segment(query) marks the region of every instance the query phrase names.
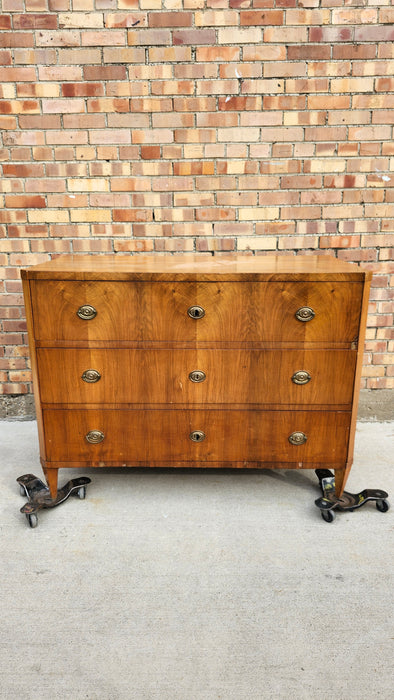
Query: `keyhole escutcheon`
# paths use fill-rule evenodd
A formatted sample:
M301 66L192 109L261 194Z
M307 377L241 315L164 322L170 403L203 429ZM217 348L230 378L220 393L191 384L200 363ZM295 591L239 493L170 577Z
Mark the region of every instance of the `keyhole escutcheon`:
M189 316L190 317L195 320L202 318L205 314L205 310L201 306L195 305L190 307L189 306L188 312L187 312Z

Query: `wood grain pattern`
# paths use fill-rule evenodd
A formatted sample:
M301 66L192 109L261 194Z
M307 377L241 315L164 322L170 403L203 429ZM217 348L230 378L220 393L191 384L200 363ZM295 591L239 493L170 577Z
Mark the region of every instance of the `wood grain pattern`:
M348 445L348 452L345 470L336 478L336 491L337 495L341 495L344 491L353 461L354 448L359 397L360 386L363 363L364 355L364 347L366 331L371 281L369 277L365 282L363 289L363 296L361 304L361 308L359 334L356 369L354 375L354 385L352 411L351 417L350 434Z
M83 340L87 342L96 340L175 341L187 341L195 344L205 341L224 341L241 342L262 340L266 341L329 342L351 342L358 336L362 291L362 283L313 283L308 282L284 283L195 283L85 282L33 282L33 312L36 338L40 340ZM93 305L98 314L92 321L81 320L77 315L78 308L85 304ZM307 322L299 322L294 315L303 306L310 306L315 311L315 318ZM192 304L204 307L205 317L196 320L189 317L187 311Z
M313 404L351 406L356 352L343 350L260 350L166 349L65 349L39 348L37 352L42 402L46 404L56 403L89 404L133 403L138 404L274 404L306 406ZM293 373L305 369L312 377L308 384L296 385L292 380ZM87 383L81 378L86 369L95 369L102 375L98 383ZM207 378L201 383L192 383L188 374L194 370L203 370Z
M264 411L166 410L147 411L141 410L44 410L47 462L71 462L81 460L92 466L103 464L107 461L117 461L132 466L133 462L156 463L171 466L172 461L182 460L198 462L201 467L206 461L219 462L226 466L237 461L273 462L283 466L287 463L297 464L299 469L308 464L339 464L346 459L350 420L350 412ZM308 436L305 445L293 446L287 438L293 431L302 431ZM100 444L90 444L85 437L90 430L101 430L106 437ZM202 443L193 443L188 436L195 430L202 430L207 436Z
M28 335L29 347L31 361L34 395L35 408L38 432L40 455L42 459L45 455L44 429L42 414L40 388L38 373L36 351L34 337L35 339L34 322L32 308L32 302L30 282L25 278L22 283Z

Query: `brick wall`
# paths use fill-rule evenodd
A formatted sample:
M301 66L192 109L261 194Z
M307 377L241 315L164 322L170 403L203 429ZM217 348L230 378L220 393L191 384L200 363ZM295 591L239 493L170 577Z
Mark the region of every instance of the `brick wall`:
M207 254L237 251L247 254L327 254L358 263L376 272L372 291L363 383L364 388L393 388L393 292L394 156L392 136L394 112L394 7L386 0L21 0L2 0L0 23L0 165L2 172L0 203L0 394L26 394L31 390L19 268L65 253L172 254L183 251Z

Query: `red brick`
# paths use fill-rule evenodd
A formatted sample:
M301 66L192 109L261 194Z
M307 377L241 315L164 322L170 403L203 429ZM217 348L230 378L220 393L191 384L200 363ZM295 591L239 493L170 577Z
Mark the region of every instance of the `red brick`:
M105 31L85 31L81 32L81 46L122 46L126 44L126 38L123 31L117 31L119 32L103 30Z
M245 61L281 61L286 59L286 47L279 45L245 45L243 49L243 57Z
M394 91L394 78L378 78L375 82L375 89L379 92L389 92Z
M308 31L306 27L267 27L264 31L264 42L281 43L289 43L302 44L307 42L307 37Z
M21 68L13 67L4 67L1 71L1 80L4 82L20 82L18 81L35 82L36 80L36 70L32 67Z
M240 10L240 26L252 26L267 25L271 26L284 24L284 12L281 10Z
M183 64L178 64L173 67L174 77L178 79L194 79L215 78L217 75L217 66L212 63L208 64L191 64L187 65ZM230 70L234 67L230 64L229 66L223 66L223 69ZM220 77L228 77L223 75L223 71L220 72ZM233 75L229 76L233 78Z
M152 94L157 95L180 95L184 94L189 95L193 95L195 86L193 82L189 80L180 81L172 80L168 80L164 81L154 81L151 86Z
M348 236L322 236L320 239L320 248L357 248L360 244L360 236L354 235L355 236L350 235Z
M12 163L8 164L6 162L3 166L3 175L6 177L31 178L44 176L44 168L42 164L22 164Z
M11 65L12 61L12 55L10 50L3 50L5 51L0 51L0 65Z
M173 33L173 40L174 46L181 45L202 45L206 44L210 45L215 44L215 29L187 29L185 30L175 30Z
M337 76L335 77L351 75L352 71L352 65L350 61L340 61L338 62L310 62L308 65L308 76L316 77L321 76Z
M183 61L184 62L191 60L191 47L173 46L168 47L152 47L148 49L149 61L151 63L179 62ZM197 58L198 62L201 60L210 60ZM144 56L139 62L144 62Z
M0 15L0 30L11 30L11 15L7 15L3 14L5 15ZM15 24L13 28L18 28Z
M81 82L79 83L63 83L61 87L61 93L63 97L96 96L100 96L104 95L104 87L103 83L89 83Z
M127 71L125 66L118 66L85 66L83 69L83 75L85 80L99 81L112 80L127 80Z
M39 81L51 81L74 80L78 81L82 80L82 71L80 67L72 67L68 66L66 69L64 66L39 66L38 71Z
M139 5L139 0L118 0L117 4L119 9L137 9ZM97 0L96 0L96 4L97 4Z
M144 221L152 221L153 219L152 210L124 209L114 209L113 212L113 221L127 221L131 222Z
M58 61L59 65L72 65L76 64L79 66L89 64L101 64L102 60L101 51L98 49L94 49L78 48L78 51L68 48L66 49L58 48ZM124 50L122 47L116 49L118 54ZM104 48L104 56L108 49Z
M361 26L355 27L354 34L354 38L355 42L366 42L370 41L385 42L392 42L394 39L394 27L376 26Z
M234 127L238 125L238 117L237 113L233 112L215 113L208 113L204 112L206 113L197 114L196 117L198 127ZM189 116L192 118L192 115Z
M321 45L303 45L299 46L289 46L287 54L288 60L308 60L306 61L317 60L321 61L325 60L329 60L331 56L331 50L329 46Z
M312 43L324 42L331 43L340 43L353 41L354 33L354 27L334 27L336 26L329 27L325 27L311 27L309 30L309 41Z
M145 30L129 30L127 33L128 44L132 46L138 46L171 45L171 32L167 29L147 29ZM175 42L174 38L174 44L179 43L189 43L187 42Z
M164 128L193 127L195 124L195 118L193 114L189 113L176 113L172 112L166 113L159 113L157 112L152 114L152 128ZM213 124L204 124L201 126L213 126ZM205 116L205 112L204 114L201 116Z
M224 62L239 61L240 51L238 47L210 46L197 47L196 52L196 59L198 63L203 62Z
M107 14L105 17L105 28L112 28L129 27L138 26L138 28L145 27L147 26L147 14L139 12L129 13L123 13L117 12L113 14Z
M87 112L106 112L110 114L118 112L129 112L129 99L113 98L104 98L100 99L89 99L87 102Z
M39 46L60 46L58 47L71 46L76 47L80 45L81 41L79 32L77 30L69 31L68 30L60 31L40 30L36 32L36 45ZM32 40L33 36L31 36Z
M25 47L29 48L34 46L34 38L32 33L26 32L12 32L8 33L4 33L0 34L0 47L6 48L8 47L12 48L17 47Z
M160 146L141 146L141 158L145 160L146 159L154 159L156 160L160 158L160 153L161 151Z
M285 189L320 188L322 184L322 180L321 176L312 176L292 175L281 177L281 187Z
M321 78L315 78L303 79L290 79L286 80L286 93L299 93L322 92L328 92L328 80Z
M311 127L305 129L305 141L342 141L346 140L346 127Z
M169 12L150 12L148 15L148 23L149 27L192 27L193 14L190 12L173 11Z
M263 96L263 110L302 110L306 108L306 96Z
M196 221L210 221L208 220L217 221L234 221L236 217L235 209L213 208L201 208L196 210Z
M42 107L43 113L64 113L85 112L85 104L84 100L80 99L65 100L57 99L45 100L44 98L42 101Z
M144 179L134 177L136 178L113 178L111 182L111 191L120 191L133 192L137 190L146 191L151 191L151 183L149 179Z
M173 108L173 104L172 99L150 98L144 98L136 99L130 99L129 106L130 112L172 112Z
M273 62L271 63L267 63L264 67L264 78L279 77L283 77L306 76L306 63L302 62Z
M57 29L58 22L56 14L20 14L22 15L15 14L13 17L13 23L14 29Z
M225 97L219 97L218 106L219 104L219 110L228 111L243 111L248 110L255 111L261 109L262 100L261 96L254 97L252 96L229 96Z

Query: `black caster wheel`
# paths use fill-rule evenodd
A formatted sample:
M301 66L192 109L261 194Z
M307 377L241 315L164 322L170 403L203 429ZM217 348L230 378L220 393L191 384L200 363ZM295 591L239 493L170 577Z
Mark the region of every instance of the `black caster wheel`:
M26 514L26 518L30 528L36 528L38 524L38 518L36 514L34 513L30 514Z
M68 481L62 488L58 489L56 497L52 499L47 485L32 474L27 474L17 478L20 488L21 495L28 497L28 501L19 511L26 515L27 521L31 528L36 528L38 521L36 513L42 509L52 509L67 500L70 495L75 496L81 499L85 499L86 495L86 486L90 483L90 479L86 477L81 477Z
M384 499L382 499L376 501L376 508L381 512L386 512L389 510L390 506L388 501Z
M324 521L328 523L332 523L335 519L335 513L331 510L322 510L321 512L321 516Z

